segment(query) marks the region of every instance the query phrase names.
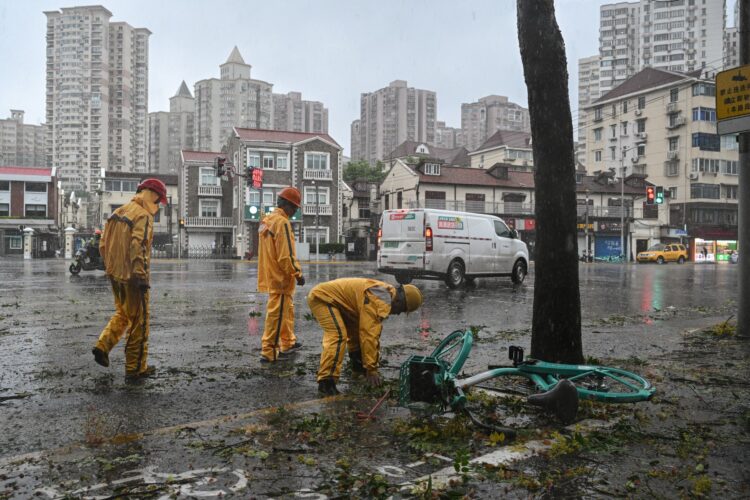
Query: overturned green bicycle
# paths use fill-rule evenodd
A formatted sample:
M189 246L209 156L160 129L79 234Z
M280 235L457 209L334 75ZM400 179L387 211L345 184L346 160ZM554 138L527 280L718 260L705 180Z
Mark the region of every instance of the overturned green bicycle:
M400 369L400 403L405 406L415 403L426 403L437 406L441 409L457 411L465 409L466 401L465 390L491 379L507 376L522 377L532 382L541 393L529 396L528 402L553 410L564 423L575 419L579 398L611 403L628 403L646 401L652 398L655 388L644 378L634 373L617 368L592 365L572 365L547 362L524 357L522 348L515 346L509 347L509 357L514 366L492 367L488 370L466 378L457 378L473 347L473 335L471 331L456 330L443 339L429 356L411 355Z

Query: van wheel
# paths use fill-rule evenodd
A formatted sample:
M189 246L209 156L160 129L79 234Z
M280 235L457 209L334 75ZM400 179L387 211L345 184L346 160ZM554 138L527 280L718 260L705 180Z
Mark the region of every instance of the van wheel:
M451 289L455 289L461 287L465 282L465 271L464 266L461 261L457 260L453 260L449 266L445 280L446 285Z
M527 269L526 264L520 259L515 262L512 272L511 278L513 283L518 284L522 284L527 274Z
M680 264L683 264L685 262L685 258L682 256L680 256L678 260L679 265Z
M396 280L399 284L406 285L404 284L409 284L413 281L413 277L408 275L400 274L398 274L394 276Z

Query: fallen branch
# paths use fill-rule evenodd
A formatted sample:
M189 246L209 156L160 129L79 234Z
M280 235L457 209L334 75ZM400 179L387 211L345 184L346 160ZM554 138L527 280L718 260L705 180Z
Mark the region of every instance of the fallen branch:
M22 399L27 398L33 395L32 393L18 393L20 394L16 394L8 396L0 396L0 402L3 402L9 400Z

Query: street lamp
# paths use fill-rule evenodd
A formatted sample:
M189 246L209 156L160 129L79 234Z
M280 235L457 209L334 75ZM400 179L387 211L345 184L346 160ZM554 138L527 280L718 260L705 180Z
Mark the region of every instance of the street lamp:
M634 146L622 148L620 161L621 175L621 203L620 207L621 215L621 223L620 236L621 250L624 262L627 262L627 256L625 248L624 220L625 208L624 188L625 168L624 160L627 152L638 148L642 143L638 142Z

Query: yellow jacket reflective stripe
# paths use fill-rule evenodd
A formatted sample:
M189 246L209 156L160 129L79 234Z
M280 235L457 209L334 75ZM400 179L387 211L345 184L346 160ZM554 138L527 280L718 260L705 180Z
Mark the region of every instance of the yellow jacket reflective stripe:
M389 316L391 309L391 304L396 294L396 290L393 286L377 280L361 278L342 278L317 285L310 291L310 296L337 308L347 322L358 325L358 333L363 365L369 373L377 372L379 361L379 342L382 329L382 321Z
M283 210L277 207L274 211L262 220L259 227L259 253L258 276L258 288L259 292L290 294L294 292L296 284L296 278L303 274L296 257L296 249L293 230L287 216Z
M129 203L117 209L109 218L105 226L100 243L100 253L104 262L107 275L120 282L128 282L134 277L148 281L150 276L149 265L153 235L153 218L151 214L156 212L158 206L146 200L142 191L136 194Z

